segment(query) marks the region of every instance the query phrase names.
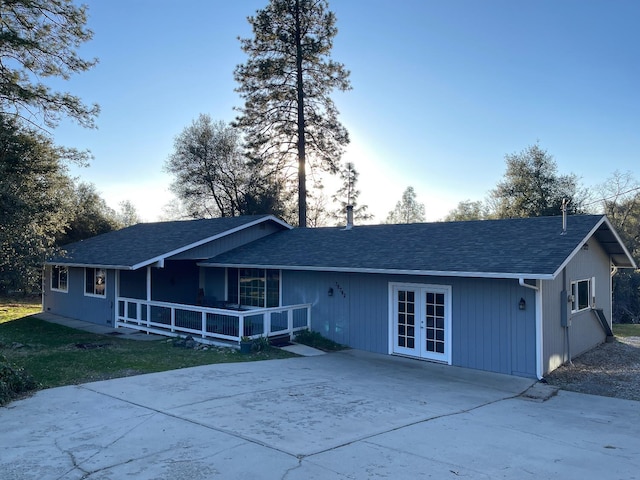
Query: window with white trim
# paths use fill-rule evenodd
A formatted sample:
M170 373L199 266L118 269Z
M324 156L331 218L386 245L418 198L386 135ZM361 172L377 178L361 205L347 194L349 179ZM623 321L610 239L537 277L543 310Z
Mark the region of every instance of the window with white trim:
M51 269L51 277L50 286L52 291L55 291L67 293L68 291L68 271L67 267L54 265Z
M280 298L280 270L245 268L238 269L229 268L227 271L228 290L227 299L230 303L236 303L242 306L266 308L279 306Z
M85 268L85 295L104 297L106 296L106 270L101 268Z
M592 288L595 283L592 279L585 279L571 282L571 312L574 313L582 311L590 308L593 299L592 298L593 295Z

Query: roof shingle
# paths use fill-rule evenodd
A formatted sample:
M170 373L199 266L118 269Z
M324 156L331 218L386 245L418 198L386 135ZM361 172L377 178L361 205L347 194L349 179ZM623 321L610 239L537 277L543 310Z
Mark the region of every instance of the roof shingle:
M384 271L434 273L440 272L458 275L481 276L508 276L547 277L557 274L558 269L604 219L603 215L576 215L568 218L567 232L562 235L562 218L558 216L516 219L393 225L356 226L349 230L338 228L295 229L277 233L210 259L202 265L247 266L270 268L353 271Z

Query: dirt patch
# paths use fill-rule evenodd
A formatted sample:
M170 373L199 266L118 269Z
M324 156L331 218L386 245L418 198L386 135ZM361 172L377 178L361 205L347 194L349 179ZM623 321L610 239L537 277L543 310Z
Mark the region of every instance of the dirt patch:
M545 378L548 383L563 389L583 393L640 401L640 337L616 337L613 342L605 343L573 359L573 365L566 365L559 368Z

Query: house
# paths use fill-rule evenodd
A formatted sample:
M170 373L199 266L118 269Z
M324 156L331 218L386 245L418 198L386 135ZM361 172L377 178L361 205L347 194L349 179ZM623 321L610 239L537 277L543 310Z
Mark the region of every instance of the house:
M533 218L421 224L352 226L345 228L293 228L271 215L135 225L67 246L65 255L51 259L46 266L43 306L48 311L65 316L171 335L191 333L209 341L238 341L240 336L279 335L310 327L337 342L368 351L413 357L459 366L528 377L542 377L573 357L603 342L611 331L611 279L617 268L636 268L634 261L607 218L601 215Z

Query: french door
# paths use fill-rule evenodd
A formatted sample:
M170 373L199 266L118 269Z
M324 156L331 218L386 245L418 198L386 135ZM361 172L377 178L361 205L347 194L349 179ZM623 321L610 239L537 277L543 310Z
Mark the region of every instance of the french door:
M451 363L451 346L450 287L440 286L409 284L392 284L390 290L393 303L391 320L392 328L393 353L406 355L444 362Z

